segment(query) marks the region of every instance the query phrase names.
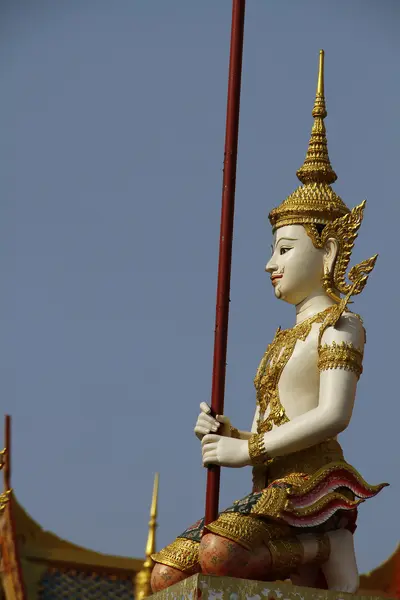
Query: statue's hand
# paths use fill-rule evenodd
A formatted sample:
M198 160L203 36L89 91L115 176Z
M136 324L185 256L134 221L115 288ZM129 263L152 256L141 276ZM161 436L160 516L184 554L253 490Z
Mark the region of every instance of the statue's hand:
M210 414L211 410L208 404L203 401L200 405L200 411L194 430L197 437L202 440L204 436L213 432L217 432L221 435L230 437L231 433L231 424L229 418L223 415L218 415L214 419Z
M248 450L248 444L247 440L226 437L213 434L208 434L203 437L202 442L202 448L203 466L216 465L234 468L239 468L245 466L250 465L251 461Z

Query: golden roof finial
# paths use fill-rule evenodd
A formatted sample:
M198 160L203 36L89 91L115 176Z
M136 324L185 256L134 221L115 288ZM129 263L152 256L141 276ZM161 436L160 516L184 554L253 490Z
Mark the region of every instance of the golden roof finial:
M326 131L323 119L327 116L324 91L324 51L320 49L319 62L319 69L316 96L312 113L314 120L310 139L305 161L303 165L297 172L297 176L302 183L322 183L331 184L335 182L338 177L332 168L328 153Z
M135 600L142 600L152 594L150 582L151 582L151 574L153 567L153 562L150 556L156 552L156 537L158 496L159 478L159 474L156 472L154 480L153 492L150 513L149 530L146 548L146 557L141 570L136 576L135 583Z

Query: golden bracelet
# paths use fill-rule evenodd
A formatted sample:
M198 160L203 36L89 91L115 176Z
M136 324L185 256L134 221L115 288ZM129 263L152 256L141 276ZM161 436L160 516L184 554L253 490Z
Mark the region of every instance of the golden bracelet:
M334 342L330 345L325 345L320 348L319 351L318 367L320 371L339 368L354 372L358 378L359 378L363 370L362 366L363 352L354 347L353 344L344 342L338 344Z
M230 437L232 438L241 439L240 433L238 429L234 427L231 426L230 431Z
M266 451L265 447L264 438L264 434L253 434L248 440L248 446L249 454L251 461L252 465L264 464L269 458Z

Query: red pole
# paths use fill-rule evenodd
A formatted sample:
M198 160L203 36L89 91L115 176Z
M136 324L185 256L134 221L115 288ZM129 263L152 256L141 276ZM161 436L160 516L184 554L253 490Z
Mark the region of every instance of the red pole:
M213 415L223 414L224 408L224 400L226 365L229 309L229 302L234 214L234 208L238 141L243 44L245 9L245 0L233 0L228 92L224 162L220 239L215 328L211 405ZM220 477L220 467L212 466L208 469L207 482L205 519L206 525L215 520L218 515Z
M5 492L11 488L11 418L9 415L5 415L5 421L4 444L6 452L4 458L4 474Z

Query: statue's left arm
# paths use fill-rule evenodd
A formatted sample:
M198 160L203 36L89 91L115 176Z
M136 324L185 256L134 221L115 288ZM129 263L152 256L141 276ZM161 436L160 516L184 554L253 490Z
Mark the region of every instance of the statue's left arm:
M357 382L362 370L362 361L365 338L365 331L359 318L352 314L345 314L340 319L335 327L330 327L324 332L319 349L319 355L318 366L320 370L320 381L319 402L317 407L272 430L264 435L265 450L268 456L273 457L295 452L314 445L337 435L347 427L351 419L356 393Z

